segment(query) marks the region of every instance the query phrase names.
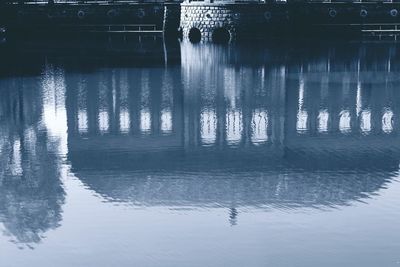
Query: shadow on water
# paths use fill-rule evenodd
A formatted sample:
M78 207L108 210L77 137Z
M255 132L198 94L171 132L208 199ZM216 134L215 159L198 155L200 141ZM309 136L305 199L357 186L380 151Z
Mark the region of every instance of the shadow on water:
M337 44L316 49L301 45L248 45L222 46L218 45L166 44L153 39L149 45L125 42L74 44L59 44L53 49L41 49L41 44L6 45L0 53L7 55L1 64L0 113L1 176L0 185L0 220L16 241L26 243L39 242L43 233L60 225L65 194L59 176L61 160L42 122L45 89L66 96L61 106L66 110L67 138L67 158L74 174L88 187L108 200L142 206L227 207L229 220L235 225L241 207L265 209L320 208L340 207L365 200L387 187L398 173L400 147L398 146L399 134L399 56L393 44ZM63 81L46 87L36 81L42 77L47 81Z

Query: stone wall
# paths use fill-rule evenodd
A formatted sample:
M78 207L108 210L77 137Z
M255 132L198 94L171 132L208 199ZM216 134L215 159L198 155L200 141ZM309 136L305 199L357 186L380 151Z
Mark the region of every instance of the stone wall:
M181 4L181 26L184 37L189 37L190 30L194 28L200 30L201 34L202 40L211 40L216 29L224 29L229 32L231 39L235 39L249 35L255 36L260 35L264 32L265 27L269 28L268 23L271 18L263 16L268 8L265 4L215 4L209 3L207 4L191 2L193 3L185 3ZM281 12L276 12L276 16L283 19L285 11Z

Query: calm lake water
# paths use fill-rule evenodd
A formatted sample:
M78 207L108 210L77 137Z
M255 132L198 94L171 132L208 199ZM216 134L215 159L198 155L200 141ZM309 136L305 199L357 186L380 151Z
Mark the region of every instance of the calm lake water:
M397 45L385 43L321 43L317 46L305 43L216 45L183 43L165 44L159 40L138 42L108 41L2 43L0 50L0 267L38 266L79 267L97 266L247 266L400 266L400 191L399 174L400 152L400 55Z

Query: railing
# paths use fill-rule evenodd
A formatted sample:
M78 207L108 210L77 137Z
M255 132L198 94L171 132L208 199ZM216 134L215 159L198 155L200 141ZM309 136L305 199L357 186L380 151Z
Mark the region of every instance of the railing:
M366 34L370 36L377 37L380 39L387 37L391 37L395 40L397 40L399 35L400 35L400 24L388 23L384 23L380 24L363 24L361 31L364 34Z
M24 0L16 1L0 1L0 3L13 4L53 4L51 3L60 4L102 4L135 3L153 3L176 2L183 2L184 0L87 0L83 1L75 0L32 0L22 1ZM269 3L387 3L400 2L400 0L185 0L189 2L203 2L207 3L211 2L223 2L244 3L248 2Z
M102 0L104 1L94 0L79 1L73 0L55 0L53 1L39 0L19 1L0 1L4 4L54 4L99 4L128 3L163 3L168 1L160 0L118 0L110 1Z
M163 30L158 30L156 24L85 24L81 25L61 25L60 28L62 30L73 30L74 32L97 33L144 33L161 34Z

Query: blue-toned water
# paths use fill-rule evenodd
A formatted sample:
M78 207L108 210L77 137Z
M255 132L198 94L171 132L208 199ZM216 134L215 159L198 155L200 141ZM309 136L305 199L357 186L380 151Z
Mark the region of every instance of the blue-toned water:
M400 55L396 44L380 43L340 43L322 44L316 48L306 43L278 44L240 44L225 46L183 43L165 44L158 40L148 40L140 43L116 41L47 43L41 42L3 43L0 49L0 224L0 267L41 266L247 266L400 266L400 191L399 174L400 152Z

